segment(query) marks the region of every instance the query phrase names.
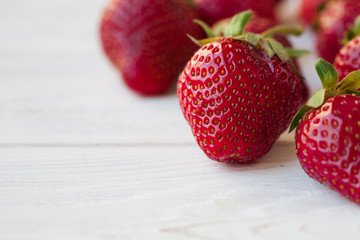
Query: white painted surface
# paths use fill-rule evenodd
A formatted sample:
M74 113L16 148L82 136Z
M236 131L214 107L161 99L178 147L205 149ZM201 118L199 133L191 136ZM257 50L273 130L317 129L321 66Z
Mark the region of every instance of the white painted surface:
M97 25L104 1L67 0L63 1L45 0L22 1L15 0L0 2L0 214L0 240L97 239L270 239L358 239L360 235L360 208L339 195L309 178L300 167L295 155L292 135L283 135L270 153L255 163L248 165L229 165L217 163L207 159L197 146L185 121L181 115L175 94L154 98L142 98L128 91L118 79L118 75L107 62L100 49L97 36ZM313 68L315 56L311 55L301 60L302 67L313 92L320 87ZM310 32L296 41L297 46L309 49L313 42Z

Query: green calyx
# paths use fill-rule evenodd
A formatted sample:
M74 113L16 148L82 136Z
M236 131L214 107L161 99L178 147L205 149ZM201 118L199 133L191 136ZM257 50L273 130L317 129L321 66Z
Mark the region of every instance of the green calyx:
M350 29L346 31L344 35L344 39L342 39L341 43L344 45L350 41L357 36L359 36L360 34L360 14L355 20L353 25Z
M257 34L245 31L244 28L252 16L252 11L248 10L237 14L230 19L226 19L217 23L212 28L200 20L194 20L194 22L201 26L209 38L197 40L188 35L190 39L200 46L201 46L225 37L231 38L242 41L245 41L254 46L265 50L265 51L271 59L276 54L282 62L288 62L292 58L296 58L307 54L310 52L303 50L297 50L286 48L279 42L272 37L275 35L299 35L305 30L301 27L297 27L282 25L276 26L267 30L260 34Z
M293 131L298 125L301 119L310 111L319 107L323 105L326 100L337 95L341 95L352 94L360 96L360 92L356 90L360 88L360 70L354 71L349 74L340 82L337 81L339 80L337 71L331 63L327 62L323 59L318 59L315 64L315 68L322 83L323 89L317 91L308 101L298 112L293 119L290 125L289 132Z

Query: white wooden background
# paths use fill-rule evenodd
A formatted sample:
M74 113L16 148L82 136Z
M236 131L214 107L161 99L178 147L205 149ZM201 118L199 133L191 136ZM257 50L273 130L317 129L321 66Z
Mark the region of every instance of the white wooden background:
M104 2L100 0L0 0L0 240L97 239L206 239L210 240L237 239L327 239L360 239L360 207L311 179L301 169L294 152L293 135L283 134L270 153L255 163L247 165L226 165L209 160L197 146L185 121L182 116L174 93L154 98L142 98L128 91L103 55L99 46L97 27ZM313 68L315 55L303 58L301 62L313 93L319 86ZM297 46L311 48L313 38L309 32L295 42Z

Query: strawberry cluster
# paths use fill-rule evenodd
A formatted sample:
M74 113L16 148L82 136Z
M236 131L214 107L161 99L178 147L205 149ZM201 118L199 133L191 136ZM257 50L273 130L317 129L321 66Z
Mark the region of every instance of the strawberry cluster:
M321 58L314 65L324 88L308 98L308 88L295 59L309 52L293 49L286 35L298 35L302 33L302 28L286 25L277 25L275 10L278 0L155 0L110 0L104 11L100 26L101 42L106 55L119 72L129 88L142 95L153 95L165 93L170 87L174 79L178 79L177 92L180 107L198 145L210 159L221 162L242 163L253 162L267 153L281 134L288 129L295 132L295 148L302 167L309 176L337 191L350 200L360 204L360 91L360 16L360 0L302 0L299 9L302 22L313 27L316 32L317 52Z

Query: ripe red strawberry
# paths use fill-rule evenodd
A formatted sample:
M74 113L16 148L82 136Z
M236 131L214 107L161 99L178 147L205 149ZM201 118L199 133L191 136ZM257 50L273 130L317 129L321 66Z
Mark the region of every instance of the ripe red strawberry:
M255 14L254 13L247 23L244 28L245 31L255 33L259 33L259 34L267 30L267 29L277 26L276 21L271 19L262 17ZM306 102L309 96L309 89L306 83L304 78L300 78L300 82L302 95L302 103ZM288 48L292 48L292 44L291 43L286 36L282 35L276 35L273 37L285 47ZM227 19L221 20L214 24L213 28L216 33L219 33L223 27L223 25L229 24L230 20L229 18ZM300 73L302 71L301 70L296 60L297 59L293 59L294 64L296 68Z
M351 72L360 69L360 15L355 20L354 25L351 29L346 32L345 37L343 41L346 45L341 48L334 61L334 65L338 72L340 82L344 78Z
M339 0L335 1L330 1L326 6L324 10L320 13L319 18L319 27L317 35L317 49L320 56L329 62L333 62L334 59L341 47L341 40L345 37L345 33L353 23L355 19L360 13L360 1L356 0L348 0L346 1Z
M325 3L329 0L303 0L301 1L300 12L300 16L302 21L308 25L309 25L313 24L320 10L319 8Z
M230 17L239 12L250 9L257 13L260 17L261 16L274 19L275 17L274 9L276 5L277 0L256 0L258 1L250 0L195 0L199 10L200 19L204 20L207 24L211 25L220 20L226 18Z
M276 26L276 22L275 21L270 19L257 16L253 17L252 17L248 23L244 28L245 31L256 33L260 33L263 32L268 29ZM300 84L302 96L302 103L303 103L308 100L309 94L309 89L306 83L304 78L300 78ZM286 36L282 35L276 35L273 37L285 47L289 48L293 48L292 44L291 43ZM296 68L300 73L302 71L301 70L296 59L293 59L294 64Z
M269 151L276 140L288 126L292 117L300 105L301 99L300 78L293 70L281 44L272 39L267 37L265 33L261 36L247 32L244 36L242 28L249 17L244 12L232 18L230 28L225 29L226 37L217 37L210 33L214 38L210 40L203 40L199 43L209 42L196 52L187 65L179 78L178 87L178 97L183 114L188 122L199 145L209 158L222 162L233 162L244 163L252 161L262 156ZM272 52L275 48L277 53Z
M100 27L100 31L103 48L106 54L115 67L120 71L126 84L133 90L142 94L160 94L165 92L181 71L188 60L196 50L197 48L186 36L187 33L200 37L202 32L200 28L192 23L192 20L197 17L196 10L185 1L181 0L159 0L155 1L147 0L111 0L107 5L103 14Z
M358 36L349 42L343 47L341 49L335 59L334 64L334 65L338 72L339 76L339 80L341 80L346 77L349 73L360 69L360 36Z
M360 71L354 72L349 75L341 82L337 84L338 79L336 71L332 65L321 59L317 62L316 67L325 89L318 91L300 111L295 117L290 129L294 129L298 123L295 136L296 142L296 152L302 167L309 176L337 191L347 198L360 204L360 97L360 92L353 91L360 86Z

